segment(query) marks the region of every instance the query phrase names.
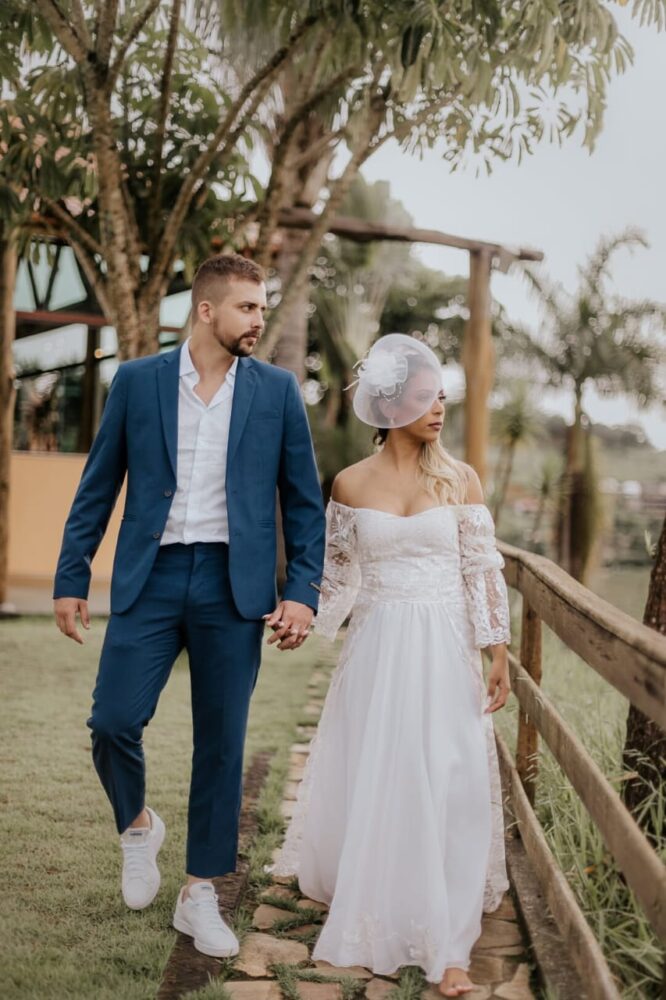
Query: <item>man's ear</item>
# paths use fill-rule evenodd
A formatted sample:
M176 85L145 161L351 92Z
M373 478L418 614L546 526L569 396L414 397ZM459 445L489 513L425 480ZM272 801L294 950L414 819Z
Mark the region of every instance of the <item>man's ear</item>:
M197 304L197 319L206 324L210 325L212 321L212 304L207 300L203 300Z

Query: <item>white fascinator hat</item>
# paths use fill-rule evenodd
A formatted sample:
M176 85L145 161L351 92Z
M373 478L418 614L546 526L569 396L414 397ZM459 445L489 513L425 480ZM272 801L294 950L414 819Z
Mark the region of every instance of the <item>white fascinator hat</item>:
M390 333L377 340L365 357L356 364L357 378L348 388L354 388L353 409L359 419L372 427L386 429L403 427L419 419L428 412L443 386L441 364L434 352L423 342L402 333Z

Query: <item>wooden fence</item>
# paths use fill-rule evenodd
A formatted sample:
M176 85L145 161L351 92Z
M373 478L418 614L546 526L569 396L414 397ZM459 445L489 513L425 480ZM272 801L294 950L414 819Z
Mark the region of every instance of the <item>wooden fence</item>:
M666 729L666 639L593 594L549 560L501 542L507 584L521 592L523 608L519 658L509 653L512 688L520 706L515 764L503 738L496 736L502 773L522 842L569 953L585 987L586 995L595 1000L620 1000L618 985L562 871L553 857L533 808L538 769L538 742L540 734L582 801L644 911L659 940L666 946L666 868L611 784L540 686L542 622L551 628L565 644L650 718Z

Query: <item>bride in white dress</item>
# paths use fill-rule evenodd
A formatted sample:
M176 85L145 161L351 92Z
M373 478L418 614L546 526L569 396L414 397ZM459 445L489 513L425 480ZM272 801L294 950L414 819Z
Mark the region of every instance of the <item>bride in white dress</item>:
M496 909L507 887L500 783L491 713L504 705L510 688L505 644L510 638L507 596L492 524L475 472L447 455L438 440L445 415L440 366L434 353L413 338L394 334L379 339L361 366L354 402L356 414L380 430L381 451L338 475L327 511L327 548L321 600L314 631L332 639L351 610L352 616L311 749L292 820L274 870L279 874L295 874L305 895L329 905L329 913L312 955L336 966L362 965L384 976L405 965L419 965L445 996L460 996L474 988L468 976L471 948L481 932L481 912ZM485 684L479 650L491 647L492 664Z

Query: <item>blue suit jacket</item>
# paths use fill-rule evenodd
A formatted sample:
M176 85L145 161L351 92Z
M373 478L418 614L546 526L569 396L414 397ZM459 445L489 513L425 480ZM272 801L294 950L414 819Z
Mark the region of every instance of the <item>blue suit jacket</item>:
M287 561L283 599L301 602L316 610L323 567L325 528L323 502L306 414L296 378L290 373L252 358L240 358L235 379L228 448L226 486L230 538L229 567L234 600L242 617L255 620L274 609L276 600L276 487L279 492ZM179 369L180 347L173 351L122 363L113 380L99 429L87 461L66 525L55 578L54 595L87 598L91 574L91 562L102 538L126 473L127 497L115 555L111 587L111 612L123 613L140 595L156 556L176 487Z

